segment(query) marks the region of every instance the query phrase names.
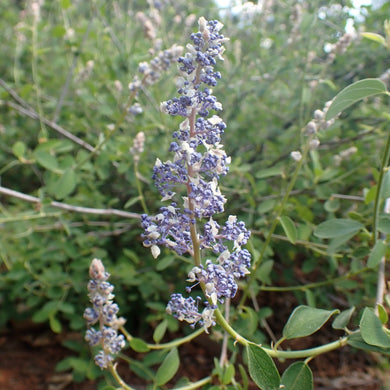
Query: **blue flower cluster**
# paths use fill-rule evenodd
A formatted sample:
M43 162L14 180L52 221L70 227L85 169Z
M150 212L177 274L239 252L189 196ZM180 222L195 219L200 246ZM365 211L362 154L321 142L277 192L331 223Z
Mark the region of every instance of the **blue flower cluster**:
M164 201L171 201L170 205L161 208L159 213L154 218L143 214L142 221L144 245L150 248L155 259L160 253L160 247L165 247L173 250L180 255L187 254L194 256L194 250L210 250L217 258L216 263L209 259L204 264L198 264L190 271L188 281L202 285L208 299L201 314L198 309L200 298L196 301L191 297L185 298L180 294L173 294L166 310L180 320L185 320L193 326L198 322L206 328L214 325L213 313L218 302L222 303L226 297L234 297L238 288L237 279L246 275L250 266L250 253L241 247L247 243L250 233L243 222L239 222L235 216L230 216L224 226L220 226L213 218L215 214L223 212L226 200L219 188L218 178L227 174L230 160L223 149L220 138L227 126L219 116L209 114L212 110L216 112L222 110L222 105L212 93L211 87L215 86L222 75L213 69L217 59L222 59L224 49L223 44L227 39L219 33L223 25L217 21L207 21L202 16L199 20L199 31L191 35L192 44L187 45L188 52L178 59L181 76L178 81L178 90L179 96L161 104L161 110L170 115L184 117L178 131L174 132L170 150L174 155L173 159L162 163L158 158L154 168L153 179L162 196ZM182 199L182 206L178 206L176 198Z
M124 324L125 320L116 316L119 310L118 305L113 302L114 295L112 294L114 286L107 281L110 275L106 271L100 259L94 259L91 263L89 273L91 278L88 285L89 296L92 307L88 308L83 312L89 328L86 333L85 339L92 347L98 345L102 348L95 357L95 363L102 369L107 368L114 359L113 355L118 354L125 345L125 340L123 335L118 335L117 329ZM97 323L99 324L99 331L91 326Z

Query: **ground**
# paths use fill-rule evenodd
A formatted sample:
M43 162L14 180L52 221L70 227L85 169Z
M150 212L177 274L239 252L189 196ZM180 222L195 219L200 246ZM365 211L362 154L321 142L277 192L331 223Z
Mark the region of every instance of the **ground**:
M55 366L63 358L73 353L61 346L61 339L64 335L55 335L45 328L38 328L29 331L24 327L19 326L0 333L0 390L92 390L97 388L97 384L92 381L86 381L82 383L74 383L69 373L60 373L55 371ZM315 378L315 390L390 390L390 374L377 368L382 358L378 355L368 354L357 351L352 351L349 347L318 357L309 363ZM213 356L218 356L218 352L215 346L205 334L191 344L185 346L180 349L182 363L182 374L195 380L208 375L212 366ZM304 341L309 344L315 342L322 342L317 339ZM298 348L307 347L304 345L293 345ZM321 337L326 337L325 331ZM140 385L137 389L144 389Z

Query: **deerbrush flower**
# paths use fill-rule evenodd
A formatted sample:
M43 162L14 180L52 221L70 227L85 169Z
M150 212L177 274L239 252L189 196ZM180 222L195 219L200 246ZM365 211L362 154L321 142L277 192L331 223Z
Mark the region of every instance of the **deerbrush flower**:
M123 335L118 335L117 331L120 326L124 325L125 321L122 317L118 319L117 315L119 308L117 304L113 302L114 295L113 292L114 286L107 281L110 275L105 270L103 263L98 259L93 259L89 268L90 280L88 284L89 297L93 307L87 308L84 312L84 318L87 322L89 328L86 332L85 339L92 347L100 345L101 349L95 357L95 363L102 369L107 368L110 363L114 360L114 355L118 354L125 345L125 340ZM91 326L98 323L100 329L96 329Z
M188 291L200 283L207 298L201 313L199 312L201 299L185 298L180 294L173 294L167 306L167 311L179 320L189 322L193 327L197 322L207 329L215 324L214 313L218 303L222 303L224 299L234 297L238 288L237 279L249 274L250 260L250 253L240 248L247 243L250 233L243 222L238 221L236 216L229 216L224 226L219 225L213 218L214 214L223 213L226 200L219 187L219 179L228 173L230 161L221 144L221 137L227 125L215 113L222 110L222 105L213 94L212 87L216 86L221 76L220 72L214 70L217 60L223 60L224 43L228 40L219 32L223 26L219 21L208 21L202 16L199 20L199 31L191 35L192 44L187 45L187 52L177 60L181 75L177 83L179 96L160 104L161 111L170 115L184 117L178 129L173 134L174 139L169 150L174 154L172 159L164 162L157 159L153 171L153 179L164 201L170 200L170 205L160 208L160 212L154 217L143 215L140 223L144 229L144 246L150 247L154 258L160 256L160 246L173 250L179 255L188 254L194 257L201 250L208 250L217 257L216 261L208 257L203 264L198 260L188 276L188 281L196 283ZM174 200L180 197L181 202Z

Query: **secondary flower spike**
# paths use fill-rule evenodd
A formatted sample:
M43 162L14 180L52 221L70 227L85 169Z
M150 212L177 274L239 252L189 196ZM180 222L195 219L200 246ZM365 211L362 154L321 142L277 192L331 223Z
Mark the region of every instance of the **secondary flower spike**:
M187 52L178 61L181 76L178 80L178 96L161 104L161 110L169 115L184 117L178 130L174 132L170 150L173 154L172 159L164 162L157 159L152 177L162 196L162 200L171 202L162 208L154 218L143 214L142 219L144 246L150 247L154 258L160 256L162 246L172 250L181 255L187 254L198 257L196 251L209 252L215 260L205 259L204 264L198 262L190 272L188 281L195 283L189 290L199 284L203 286L208 302L204 302L204 308L202 314L197 311L202 299L185 298L180 294L173 294L166 310L179 320L185 320L193 326L198 322L207 329L215 323L213 316L217 303L223 302L225 298L234 296L238 288L237 279L249 273L250 261L250 253L241 247L247 243L250 233L243 222L238 221L236 216L229 216L224 226L219 224L213 219L214 215L223 212L226 199L219 189L219 179L228 173L230 161L223 148L220 139L227 126L217 114L222 109L222 105L213 94L212 87L216 86L222 74L214 69L218 59L223 61L224 44L228 39L219 33L223 25L217 21L208 21L202 16L199 20L199 31L191 35L192 43L187 45Z
M93 307L88 308L83 312L89 328L86 333L85 339L92 347L100 345L101 349L95 357L95 363L102 369L107 368L114 360L114 355L118 354L125 345L125 340L123 335L118 335L117 331L120 326L124 325L125 319L116 317L119 310L118 305L113 302L114 295L113 292L114 286L107 281L110 275L105 270L103 263L98 259L94 259L91 263L89 271L91 279L88 284L89 297ZM98 330L91 326L97 323L100 326Z

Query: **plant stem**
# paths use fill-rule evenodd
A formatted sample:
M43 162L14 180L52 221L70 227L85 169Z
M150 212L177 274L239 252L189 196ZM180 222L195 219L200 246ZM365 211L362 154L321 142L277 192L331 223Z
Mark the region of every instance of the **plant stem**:
M312 357L343 347L347 344L349 335L335 341L321 346L303 350L290 351L278 350L273 349L265 347L258 345L260 347L272 358L287 359L294 359ZM241 344L246 347L250 344L255 344L243 337L235 331L225 319L219 309L215 309L215 315L217 320L219 324L224 330L230 334L235 341Z
M372 237L373 245L375 245L377 238L377 230L379 214L380 205L382 188L385 170L388 167L390 155L390 133L389 133L380 169L375 199L374 208L373 218Z
M146 204L145 199L143 195L141 184L141 181L139 180L138 163L136 162L134 162L134 171L137 189L139 196L140 200L144 213L149 214L148 208Z
M122 379L116 370L116 364L114 364L114 365L110 363L109 366L109 370L118 384L120 384L121 388L125 390L135 390L134 388L126 384Z
M209 376L198 381L185 386L174 388L171 390L190 390L198 388L207 384L211 382L212 378L213 377Z
M121 125L125 119L128 112L139 90L140 89L134 89L129 97L124 109L115 124L114 129L109 131L104 138L85 159L76 164L75 170L79 168L83 165L99 152L102 148L111 138L118 130ZM145 75L141 82L141 87L144 85L147 75Z
M194 339L204 332L204 328L201 328L187 336L175 340L167 343L159 344L154 344L146 343L147 347L152 350L155 350L170 349L174 347L177 347L190 341ZM133 337L123 326L118 329L123 333L123 334L129 342L133 339Z

